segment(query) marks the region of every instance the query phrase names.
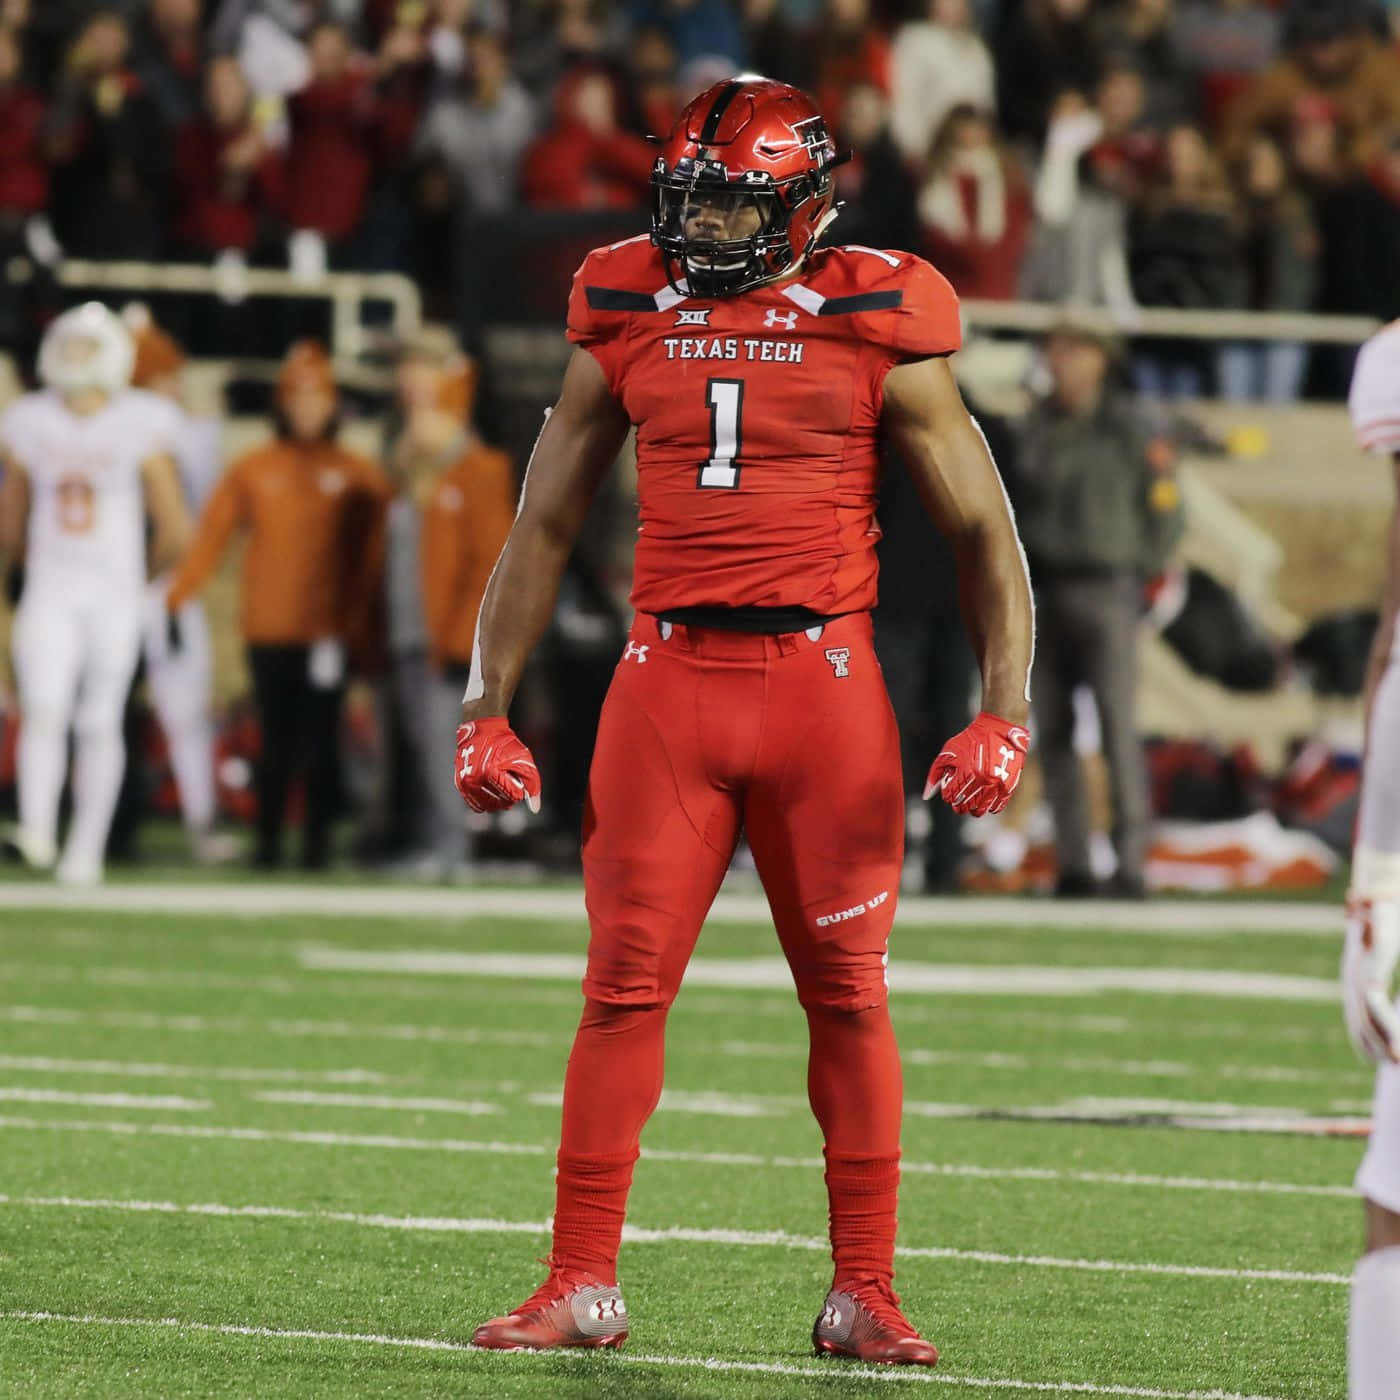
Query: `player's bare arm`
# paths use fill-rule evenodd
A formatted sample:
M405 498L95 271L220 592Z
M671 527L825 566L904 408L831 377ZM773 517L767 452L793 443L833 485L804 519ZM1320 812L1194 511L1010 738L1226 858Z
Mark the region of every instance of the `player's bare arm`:
M28 476L20 465L8 454L0 454L0 549L0 562L7 568L17 563L23 558L29 506L29 487Z
M982 674L982 711L969 729L946 745L932 767L927 795L938 789L956 810L978 815L1001 810L1014 790L1027 746L1028 678L1034 643L1033 608L1025 563L1006 496L982 433L966 409L946 358L925 358L894 367L885 377L883 421L902 456L931 518L955 553L960 610Z
M144 461L141 471L146 508L153 527L149 564L153 577L178 562L189 543L191 528L175 461L168 454L159 454Z
M486 589L480 612L472 673L458 738L456 778L465 801L480 810L499 809L525 797L537 808L540 778L527 749L510 731L505 718L527 659L549 625L565 567L601 480L619 452L629 425L595 358L585 350L573 351L557 403L549 415L531 455L518 515Z

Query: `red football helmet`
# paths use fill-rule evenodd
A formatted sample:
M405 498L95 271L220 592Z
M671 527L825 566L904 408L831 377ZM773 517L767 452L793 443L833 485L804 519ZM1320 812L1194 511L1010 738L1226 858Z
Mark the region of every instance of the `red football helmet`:
M729 296L757 287L794 268L808 255L834 214L832 169L841 162L825 121L810 96L795 87L772 80L735 78L715 85L690 102L663 144L651 177L654 191L652 239L665 258L673 286L683 280L692 296Z

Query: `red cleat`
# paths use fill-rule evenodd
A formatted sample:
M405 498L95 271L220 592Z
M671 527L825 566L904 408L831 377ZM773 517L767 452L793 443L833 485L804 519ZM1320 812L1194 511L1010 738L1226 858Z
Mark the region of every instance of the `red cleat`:
M512 1313L492 1319L477 1328L472 1344L483 1349L541 1351L564 1347L621 1349L628 1336L628 1313L619 1288L583 1271L552 1267L544 1284Z
M813 1343L818 1355L845 1357L869 1363L936 1365L939 1355L935 1346L921 1337L900 1310L898 1296L886 1282L864 1280L829 1292L823 1310L813 1326Z

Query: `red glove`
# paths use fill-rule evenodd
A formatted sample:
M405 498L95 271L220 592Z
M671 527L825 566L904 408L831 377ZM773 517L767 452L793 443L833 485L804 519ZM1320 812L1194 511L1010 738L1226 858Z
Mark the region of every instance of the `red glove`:
M947 741L931 767L923 796L926 800L938 790L955 812L978 816L1000 812L1006 806L1020 779L1029 742L1028 730L983 710L966 729Z
M469 807L478 812L502 811L512 807L523 797L533 812L540 811L541 776L530 751L513 732L506 717L495 716L465 723L458 728L456 736L456 762L454 778L457 789Z

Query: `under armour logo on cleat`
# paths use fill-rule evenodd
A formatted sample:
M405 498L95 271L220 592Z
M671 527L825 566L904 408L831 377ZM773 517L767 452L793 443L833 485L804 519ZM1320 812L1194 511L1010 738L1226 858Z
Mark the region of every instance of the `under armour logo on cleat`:
M619 1321L623 1319L624 1314L619 1311L621 1300L617 1298L604 1298L596 1301L593 1306L595 1315L598 1321Z

